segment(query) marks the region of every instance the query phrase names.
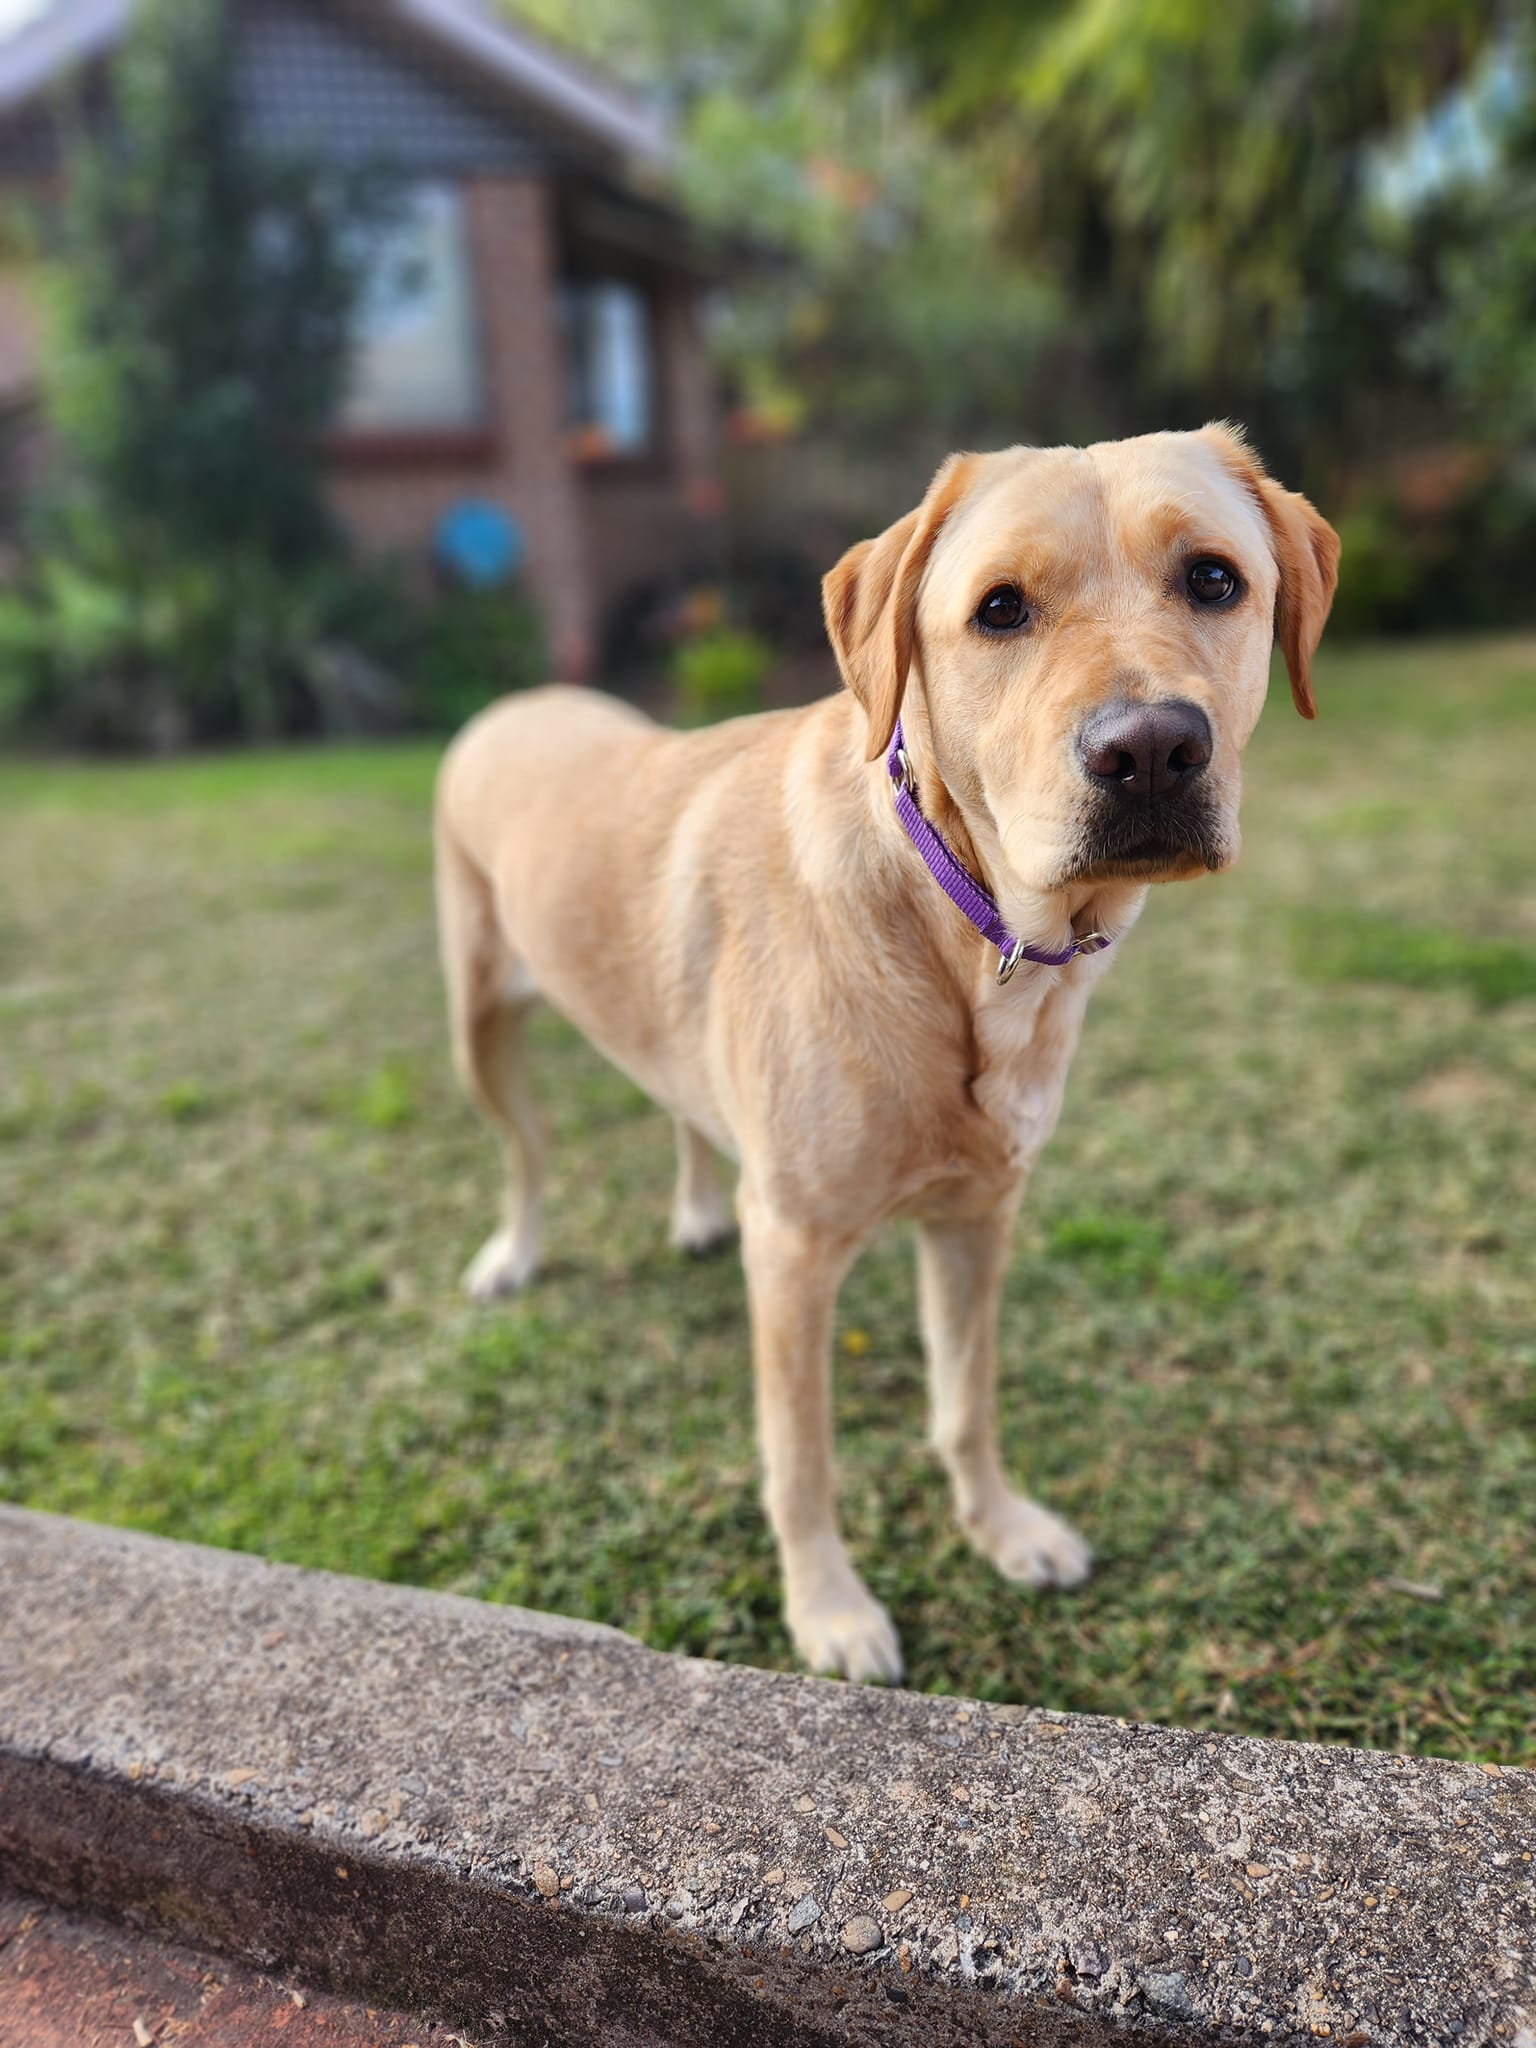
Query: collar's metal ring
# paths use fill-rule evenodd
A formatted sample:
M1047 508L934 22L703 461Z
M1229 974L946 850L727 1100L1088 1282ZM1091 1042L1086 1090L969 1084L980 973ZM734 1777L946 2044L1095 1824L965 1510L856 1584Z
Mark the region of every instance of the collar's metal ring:
M1067 965L1074 958L1092 956L1107 948L1113 942L1111 935L1095 930L1075 939L1067 953L1042 960L1040 955L1027 952L1022 940L1016 940L1011 948L1000 960L996 977L998 985L1006 985L1025 958L1041 960L1041 964Z
M897 748L894 757L900 771L899 777L893 778L893 797L904 793L913 794L916 789L910 759L904 748Z

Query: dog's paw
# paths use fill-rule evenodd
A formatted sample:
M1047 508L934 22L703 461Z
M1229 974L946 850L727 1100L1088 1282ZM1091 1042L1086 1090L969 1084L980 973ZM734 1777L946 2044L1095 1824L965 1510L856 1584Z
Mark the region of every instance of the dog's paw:
M739 1233L734 1220L728 1216L713 1216L700 1219L675 1218L669 1238L672 1248L692 1259L704 1259L723 1251L735 1243Z
M1088 1579L1092 1565L1092 1552L1082 1537L1064 1521L1028 1498L1009 1495L996 1511L969 1526L967 1532L974 1546L1007 1578L1027 1585L1073 1587Z
M712 1186L690 1196L680 1192L673 1204L669 1242L673 1248L691 1257L700 1258L707 1256L734 1242L738 1235L736 1219L731 1207Z
M527 1285L538 1267L538 1247L536 1242L503 1229L495 1233L481 1249L464 1273L462 1283L465 1290L475 1302L489 1303L511 1296Z
M813 1671L856 1681L895 1684L901 1680L904 1667L898 1635L886 1609L872 1596L857 1577L850 1573L846 1581L823 1589L816 1597L790 1601L785 1617L798 1654Z

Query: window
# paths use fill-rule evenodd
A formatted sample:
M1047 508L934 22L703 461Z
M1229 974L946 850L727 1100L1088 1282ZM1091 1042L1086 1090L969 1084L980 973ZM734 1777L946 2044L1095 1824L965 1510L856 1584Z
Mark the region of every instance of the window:
M413 187L390 225L371 238L350 389L339 420L344 432L434 432L470 429L483 423L483 390L475 323L475 302L461 189L453 185L432 184Z
M649 305L643 292L631 283L579 280L568 283L562 294L568 421L575 454L589 458L640 453L651 447L654 430L654 369Z

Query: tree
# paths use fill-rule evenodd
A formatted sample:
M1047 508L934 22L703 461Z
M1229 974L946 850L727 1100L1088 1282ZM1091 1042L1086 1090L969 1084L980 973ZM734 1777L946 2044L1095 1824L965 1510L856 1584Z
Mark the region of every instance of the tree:
M25 702L77 737L141 739L150 728L167 735L276 730L315 714L305 653L350 588L317 483L318 444L345 391L368 229L388 212L388 190L379 173L340 174L257 150L246 136L235 91L229 22L221 0L145 0L113 68L110 119L74 136L61 208L45 240L53 318L43 405L60 453L56 483L38 512L29 585L0 620L0 638L23 665Z
M647 78L676 108L687 198L722 227L776 244L791 260L737 286L719 334L733 375L861 464L865 451L929 430L952 445L1097 438L1230 416L1244 422L1275 468L1351 521L1342 617L1404 625L1513 616L1532 602L1517 567L1536 543L1529 451L1536 436L1536 172L1536 37L1531 0L974 0L571 0L507 0ZM1457 161L1441 138L1465 128L1474 140Z
M680 141L679 185L688 211L745 249L715 331L717 350L738 393L758 413L829 429L856 447L909 435L917 413L927 436L959 440L1020 430L1020 399L1061 328L1063 310L1053 281L1002 241L999 203L986 163L963 143L939 133L890 60L833 71L815 26L827 9L807 11L802 0L505 0L505 8L624 68L674 109Z
M114 120L73 152L55 273L56 347L47 388L50 413L102 513L149 520L173 543L215 548L257 546L287 560L314 546L325 532L314 478L313 447L344 395L361 250L349 224L373 192L306 162L273 158L248 144L235 95L228 21L219 0L148 0L114 70Z
M1476 162L1449 176L1404 231L1418 266L1429 273L1435 309L1424 340L1424 357L1473 420L1493 422L1502 441L1536 443L1536 105L1527 88L1536 63L1535 35L1508 72L1498 74L1490 96L1497 104L1482 121L1473 153Z
M828 60L844 76L879 58L901 64L912 92L942 132L987 157L1006 200L1012 241L1055 279L1084 321L1114 425L1139 426L1168 414L1243 413L1294 472L1347 447L1363 393L1417 382L1399 302L1376 288L1381 236L1374 171L1379 152L1465 79L1494 46L1504 14L1494 0L1253 0L1236 7L1213 0L1031 0L983 0L958 11L933 0L833 0Z

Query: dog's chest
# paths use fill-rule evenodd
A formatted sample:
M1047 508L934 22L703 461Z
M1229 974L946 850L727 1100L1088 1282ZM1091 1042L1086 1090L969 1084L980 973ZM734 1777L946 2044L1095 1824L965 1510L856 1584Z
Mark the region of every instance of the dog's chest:
M980 1062L970 1091L1015 1171L1026 1170L1052 1134L1059 1116L1067 1077L1079 1040L1088 996L1096 978L1097 961L1083 960L1067 970L1041 970L1030 987L1020 988L1021 974L1012 984L990 993L977 1012L976 1033Z

